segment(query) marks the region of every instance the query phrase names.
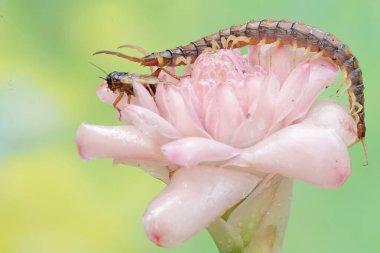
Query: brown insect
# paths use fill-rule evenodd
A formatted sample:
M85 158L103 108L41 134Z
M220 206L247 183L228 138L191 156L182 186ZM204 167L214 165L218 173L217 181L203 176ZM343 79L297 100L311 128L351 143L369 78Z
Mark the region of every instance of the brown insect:
M292 45L294 50L294 60L295 58L295 50L301 47L306 48L305 55L309 52L317 52L311 57L315 59L322 56L331 59L332 62L339 66L344 75L344 80L347 84L346 90L349 95L349 101L351 108L351 114L357 125L358 133L358 137L364 145L364 138L366 132L364 106L364 85L362 79L362 73L357 59L346 45L333 35L306 24L284 20L277 21L267 19L263 20L252 20L246 23L232 26L228 28L222 29L218 32L204 37L199 40L190 43L176 48L149 54L141 58L134 57L117 52L104 50L94 53L99 54L104 53L118 56L140 64L146 66L156 66L161 67L187 65L193 63L196 59L204 50L226 48L226 49L239 48L249 45L260 45L273 43L273 47L284 45Z
M141 82L153 97L154 93L155 95L156 85L162 81L157 77L152 75L134 74L136 73L120 72L115 71L107 75L106 80L109 89L114 92L120 93L113 103L113 105L119 112L119 114L121 110L116 106L121 100L125 93L128 97L128 103L130 103L131 97L134 93L133 86L133 81Z
M92 66L93 65L108 76L105 78L99 77L107 82L108 88L112 91L119 94L113 103L114 108L118 111L121 118L121 110L117 106L125 94L128 96L128 104L131 100L131 97L135 95L133 88L133 82L136 81L144 85L151 95L154 97L156 90L156 86L160 83L167 84L171 84L158 78L158 77L162 70L174 78L181 79L166 69L159 67L155 71L151 68L153 74L141 74L125 72L121 72L115 71L107 74L107 72L91 62ZM123 45L118 48L127 47L136 49L145 55L148 53L142 48L138 46L134 45ZM96 54L100 52L94 53Z

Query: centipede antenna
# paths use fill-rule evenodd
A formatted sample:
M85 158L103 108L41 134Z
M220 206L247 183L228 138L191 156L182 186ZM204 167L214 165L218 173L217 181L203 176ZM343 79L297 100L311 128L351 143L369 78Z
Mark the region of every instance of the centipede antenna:
M144 56L148 55L148 52L142 47L137 45L127 44L126 45L122 45L118 47L118 49L123 48L131 48L136 50L143 54Z
M108 73L103 69L92 62L89 62L89 63L101 71L105 74L108 75Z
M143 59L126 55L122 53L113 51L103 50L102 51L98 51L94 53L93 54L93 55L102 54L107 54L114 55L118 57L120 57L126 59L130 61L141 63L145 62L143 60Z
M365 142L365 138L363 137L359 139L361 140L359 141L361 141L365 156L365 164L364 162L363 166L367 166L368 164L368 154L367 147Z

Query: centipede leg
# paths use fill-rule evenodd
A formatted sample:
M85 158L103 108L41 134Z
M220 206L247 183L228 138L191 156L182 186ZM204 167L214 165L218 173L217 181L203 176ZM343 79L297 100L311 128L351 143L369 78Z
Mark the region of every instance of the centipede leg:
M223 49L227 49L228 48L227 39L225 37L221 37L221 41L222 47Z
M176 58L175 63L176 66L182 65L182 63L187 64L187 61L185 57L183 56L179 56L181 57Z
M212 40L211 43L212 47L210 47L214 50L220 49L220 47L218 43L214 40Z
M281 42L281 39L277 39L272 45L270 49L269 55L270 57L270 68L272 65L272 57L274 53L274 52L279 46Z
M310 60L313 61L317 60L318 59L324 55L325 51L323 50L319 52L312 56Z
M266 45L266 38L263 38L257 45L257 50L258 50L257 54L258 60L258 64L261 65L261 48L265 43Z
M235 48L236 45L238 45L238 43L243 42L247 44L249 44L250 40L251 39L245 36L238 36L240 37L235 37L237 38L233 39L231 46L231 48Z
M364 137L360 138L360 140L364 151L365 159L365 164L364 162L363 166L367 166L368 164L368 153L366 144L365 139L365 137Z
M311 45L308 45L304 52L303 57L304 59L307 58L307 57L311 50Z
M347 89L342 90L344 84L348 82L347 80L348 78L348 74L346 70L342 70L343 75L343 79L341 80L338 88L336 92L336 96L341 96L345 91L346 93Z
M164 68L160 68L160 67L156 69L152 74L152 76L158 77L161 72L162 71L163 71L172 77L178 80L180 80L180 77L179 77L172 73L168 70Z
M355 101L352 106L351 109L351 113L357 117L356 121L359 121L359 118L358 113L363 109L363 105L362 105L359 103ZM356 107L356 111L355 109Z
M347 85L345 89L338 93L337 96L339 96L347 92L348 92L348 91L352 85L351 81L346 77L347 82L346 80Z
M119 115L119 121L121 118L121 109L117 107L117 104L120 102L124 95L124 92L120 92L120 93L116 99L115 99L113 103L113 107L118 111ZM128 95L128 103L130 102L129 99L130 95Z
M232 49L232 43L231 46L229 45L231 41L233 44L233 42L236 38L236 36L232 35L231 35L227 38L226 43L226 47L224 48L228 49Z
M293 57L293 65L294 69L296 65L297 56L296 58L297 48L298 46L297 41L293 41L292 53Z

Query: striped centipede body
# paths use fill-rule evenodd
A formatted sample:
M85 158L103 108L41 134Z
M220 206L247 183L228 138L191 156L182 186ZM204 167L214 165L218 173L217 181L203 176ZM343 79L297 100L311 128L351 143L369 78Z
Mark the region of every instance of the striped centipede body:
M364 86L362 78L362 73L357 59L346 45L333 35L311 26L302 23L283 20L278 21L266 19L264 20L252 20L246 23L232 26L228 28L222 29L218 32L204 37L189 44L160 52L149 54L141 58L134 57L117 52L104 50L96 52L95 54L105 53L115 55L136 62L140 63L145 66L156 66L160 68L192 64L201 53L210 48L215 50L223 48L229 49L234 48L240 48L249 45L255 45L272 44L276 46L283 45L292 45L294 49L303 47L308 52L315 52L314 58L321 56L329 58L334 63L342 70L347 86L346 90L349 95L349 101L351 108L351 114L357 125L358 137L364 144L364 138L366 132L364 106Z

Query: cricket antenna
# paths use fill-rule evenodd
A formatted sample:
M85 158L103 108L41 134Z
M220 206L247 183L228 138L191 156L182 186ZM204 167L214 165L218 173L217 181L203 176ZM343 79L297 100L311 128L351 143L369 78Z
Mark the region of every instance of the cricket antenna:
M106 74L107 77L108 75L108 73L104 70L95 64L91 62L89 62L89 63L101 71Z

